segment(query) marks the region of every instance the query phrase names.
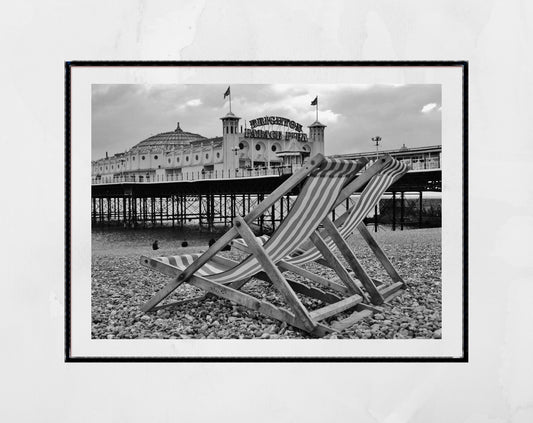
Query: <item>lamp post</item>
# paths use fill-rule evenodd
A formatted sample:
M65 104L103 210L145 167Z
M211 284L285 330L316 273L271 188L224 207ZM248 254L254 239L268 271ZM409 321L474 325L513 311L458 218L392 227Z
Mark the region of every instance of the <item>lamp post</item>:
M376 160L378 159L379 155L379 144L382 139L380 136L374 136L376 137L371 138L374 143L375 141L376 149Z

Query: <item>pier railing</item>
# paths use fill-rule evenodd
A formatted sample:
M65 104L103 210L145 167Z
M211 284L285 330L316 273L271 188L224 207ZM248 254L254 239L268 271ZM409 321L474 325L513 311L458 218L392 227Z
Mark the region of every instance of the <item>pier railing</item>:
M156 175L152 174L142 175L116 175L111 178L107 176L101 177L92 177L92 185L106 184L127 183L147 183L170 182L193 181L219 179L231 179L248 178L266 176L279 176L293 173L298 170L301 166L278 166L280 167L246 168L223 170L202 171L179 173L171 173L163 175Z

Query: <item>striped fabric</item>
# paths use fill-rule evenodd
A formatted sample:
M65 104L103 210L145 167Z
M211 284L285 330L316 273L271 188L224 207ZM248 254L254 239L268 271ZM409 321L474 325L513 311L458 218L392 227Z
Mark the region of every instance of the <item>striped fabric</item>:
M231 243L232 246L237 246L247 247L247 245L245 241L241 238L235 238ZM261 245L263 245L270 239L270 235L263 235L259 237L256 237L257 242Z
M361 194L356 205L352 209L348 217L342 226L338 228L341 236L345 239L353 233L356 228L371 211L386 190L395 181L407 172L407 165L392 158L392 161L377 175L372 178ZM307 263L316 260L321 257L320 253L314 246L298 255L285 258L286 261L295 265ZM330 249L334 248L335 244L330 238L326 238L326 243Z
M407 172L407 166L392 158L392 161L377 175L369 182L360 197L357 205L353 207L348 217L339 231L344 238L347 238L355 229L358 224L367 216L388 187ZM313 247L312 248L298 253L292 257L286 257L285 260L293 264L303 264L317 259L321 256L317 249ZM261 245L265 244L269 238L268 234L255 238ZM233 240L233 243L246 247L246 242L241 238ZM334 247L333 241L327 238L326 243L330 249Z
M358 162L335 159L325 159L323 165L308 178L289 213L272 236L265 242L264 247L271 260L277 262L290 253L299 245L306 240L330 211L347 180L352 177L358 166ZM202 267L197 273L215 282L223 284L248 278L261 271L263 267L255 257L251 255L234 267L229 269L223 269L218 265L210 262ZM188 256L158 257L158 260L183 270L200 255L190 255Z
M189 254L173 256L161 257L156 258L156 260L160 261L178 268L178 269L183 270L189 266L195 260L203 254L201 252L196 254ZM227 270L227 268L217 263L212 262L208 262L195 273L204 277L223 272Z
M394 159L384 168L384 169L369 182L362 193L356 206L353 207L343 226L339 228L339 232L345 239L350 236L362 220L367 216L386 190L394 182L406 173L408 169L406 165ZM284 260L292 264L302 264L319 259L321 255L315 247L303 251L299 251L291 257L286 257ZM268 239L267 234L256 238L260 244L266 243ZM237 243L246 248L246 242L240 238L234 240L233 243ZM329 238L325 240L330 249L334 249L334 242Z

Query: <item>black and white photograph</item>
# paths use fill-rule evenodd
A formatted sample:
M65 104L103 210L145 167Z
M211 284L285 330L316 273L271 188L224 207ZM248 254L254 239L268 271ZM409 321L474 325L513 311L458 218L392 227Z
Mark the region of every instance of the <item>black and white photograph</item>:
M315 337L339 339L440 339L442 335L441 312L441 85L411 85L342 85L320 86L276 85L185 85L181 86L101 85L92 86L92 337L99 339L171 338L182 339L283 339ZM175 285L172 281L191 266L191 281ZM337 187L311 182L318 177L329 183L341 178ZM332 165L347 166L335 176ZM243 218L246 232L240 231L237 218ZM253 270L244 270L244 263L254 261ZM251 246L246 245L251 233L255 238Z
M462 226L464 210L460 180L457 191L443 192L443 156L461 170L466 142L459 124L453 136L443 134L443 110L448 109L462 120L461 102L443 104L443 86L460 100L467 96L462 83L464 63L443 63L458 83L453 86L444 82L416 83L394 81L395 66L378 65L373 68L390 73L379 81L358 82L355 74L351 84L343 74L335 84L331 66L292 67L296 73L318 69L325 74L313 83L290 83L282 76L279 83L234 83L236 67L212 67L200 80L218 79L217 71L229 72L229 83L127 83L101 83L99 79L88 84L90 105L90 130L87 163L90 167L90 210L84 211L90 222L90 299L90 341L103 341L113 357L144 356L139 350L120 355L121 347L134 340L167 342L176 348L175 358L279 358L388 358L398 345L425 341L429 349L426 356L418 350L415 357L465 360L464 291L466 280L459 267L446 283L455 289L454 298L445 302L458 326L443 323L443 211L453 195L460 205L447 211ZM115 71L112 65L77 68L75 64L70 68L74 81L79 70L93 77L91 70ZM271 68L251 64L239 68L277 77ZM124 62L126 70L153 74L152 69ZM444 341L460 344L454 353L447 356ZM201 66L168 66L170 71L196 70ZM71 306L73 320L88 309ZM348 351L334 347L341 340L350 341ZM364 73L368 70L353 63L349 70ZM464 252L462 243L454 243L455 252ZM71 328L73 340L79 334L75 324ZM274 71L291 69L274 63ZM386 349L371 343L386 340ZM397 358L411 357L399 351ZM434 68L421 65L429 73ZM71 290L77 285L73 276Z

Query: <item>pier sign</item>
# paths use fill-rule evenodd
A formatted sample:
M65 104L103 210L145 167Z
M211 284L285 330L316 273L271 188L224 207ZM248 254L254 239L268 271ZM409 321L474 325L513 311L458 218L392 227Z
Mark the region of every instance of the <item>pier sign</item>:
M297 141L301 141L305 142L308 141L307 134L303 133L293 132L287 132L263 130L249 129L247 128L244 134L246 138L253 138L270 139L281 140L283 139L287 141L291 139L296 139Z
M294 121L283 117L275 116L266 116L251 120L250 123L251 128L253 129L259 126L273 125L277 125L287 127L297 132L302 133L302 125Z

